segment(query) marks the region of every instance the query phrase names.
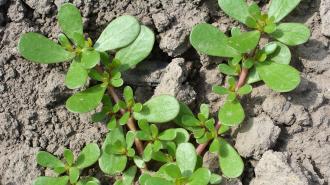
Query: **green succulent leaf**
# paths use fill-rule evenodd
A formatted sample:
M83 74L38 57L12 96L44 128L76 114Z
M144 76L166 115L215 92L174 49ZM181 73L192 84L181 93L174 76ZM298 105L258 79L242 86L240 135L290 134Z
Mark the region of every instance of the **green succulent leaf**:
M129 185L133 184L134 179L135 177L135 173L136 175L137 170L136 166L133 166L131 167L124 172L121 180L117 181L114 185Z
M72 38L77 46L80 48L84 48L85 46L85 38L83 34L82 33L74 32L73 34L73 38Z
M123 115L119 120L119 124L121 125L125 125L128 121L130 117L130 112L127 112L123 114Z
M63 162L53 155L49 153L44 151L41 151L37 153L36 158L38 164L44 167L50 168L53 169L59 169L59 170L63 172L65 166Z
M181 121L183 121L183 116L186 115L192 117L194 117L194 115L190 109L187 105L181 102L179 102L179 104L180 108L179 113L175 119L174 120L175 123L181 126L182 126L185 124Z
M74 163L74 156L73 152L69 149L66 149L65 147L63 154L66 161L70 166Z
M100 84L87 89L84 91L75 94L69 98L66 102L66 108L70 111L76 113L85 113L90 111L94 109L100 104L105 91L107 86L107 84Z
M98 51L105 51L112 50L120 48L127 46L135 40L138 36L140 32L140 25L138 21L135 17L127 15L125 15L117 18L110 23L101 34L94 46L94 48Z
M212 91L217 94L222 95L228 94L230 92L227 88L215 85L212 87Z
M227 101L233 102L232 101L236 100L237 96L235 92L230 92L227 97Z
M146 164L145 166L145 163L142 158L135 156L133 160L134 160L134 164L139 168L145 168Z
M210 184L215 185L216 184L220 184L222 181L222 176L221 176L217 174L212 173L210 179Z
M91 144L87 144L80 153L75 164L75 166L79 169L83 169L88 167L94 164L98 159L100 155L100 150L97 144L93 143L89 143Z
M201 104L200 108L200 112L206 119L209 118L209 113L210 115L209 111L210 107L209 109L209 105L205 104Z
M196 170L189 179L188 185L208 185L209 181L210 181L211 173L209 169L205 168L200 168Z
M108 145L114 145L116 141L120 141L121 143L125 143L125 138L123 133L120 127L117 127L112 130L108 133L104 142L102 146L102 153L99 162L100 169L105 173L110 175L114 175L121 172L125 170L127 162L127 157L124 155L111 155L109 154L105 151Z
M260 76L260 77L265 83L268 87L275 91L280 92L287 92L291 91L297 87L299 85L300 81L300 76L299 71L298 71L294 68L288 65L284 64L280 64L273 62L266 62L257 65L257 71Z
M142 105L144 106L140 112L134 112L134 118L138 120L144 119L152 123L164 123L174 119L178 114L180 110L180 106L178 101L173 97L168 95L160 95L152 98Z
M291 46L302 44L308 41L309 38L311 33L308 27L302 24L298 23L282 23L278 25L276 31L270 34L272 37L285 44Z
M279 22L280 21L286 16L299 4L301 0L278 0L274 1L271 1L270 8L269 6L268 16L270 17L274 16L275 18L275 22Z
M237 93L241 96L251 93L253 88L252 87L251 85L247 84L238 89Z
M33 185L67 185L68 181L69 181L69 177L67 176L58 177L54 177L40 176L42 177L37 177L37 178L33 183Z
M183 117L182 115L182 123L184 126L191 127L200 126L200 121L193 116L184 115Z
M81 61L81 66L85 68L86 69L90 69L96 66L100 61L100 53L94 50L86 50L82 52Z
M209 148L209 151L212 153L218 153L220 149L221 145L220 146L220 142L218 138L215 138L212 142Z
M143 153L143 157L142 155L144 161L150 161L151 159L153 150L152 149L152 145L150 142L145 148Z
M275 52L278 47L277 43L279 42L271 42L267 44L266 45L263 49L264 52L268 55L269 55Z
M249 72L247 79L247 83L250 84L257 82L261 80L257 71L256 72L256 67L254 67L250 69Z
M219 63L218 68L222 74L223 73L227 75L236 76L238 75L238 74L235 67L230 66L226 64L220 64Z
M169 180L172 180L182 177L182 175L179 167L174 163L168 163L164 165L158 170L157 175L163 176L164 177Z
M176 137L176 133L177 133L175 129L168 129L159 134L158 139L165 141L170 141L175 139Z
M229 101L227 101L221 108L218 115L220 122L224 125L230 126L234 126L239 124L243 121L245 116L244 111L240 103L236 100L231 102Z
M166 180L160 177L151 177L150 175L150 177L146 179L144 184L140 184L143 185L156 185L154 184L161 185L176 185L173 182Z
M126 146L127 148L131 148L133 146L135 137L136 135L136 133L132 131L128 131L126 135Z
M119 60L121 64L119 68L120 71L124 71L134 67L139 63L145 59L150 53L153 47L155 41L155 37L153 32L147 27L142 25L141 30L138 36L134 41L134 42L126 47L119 50L116 54L115 58Z
M242 173L244 169L244 164L240 156L232 146L225 140L223 138L219 138L220 145L219 158L219 162L221 170L224 176L228 178L234 178L239 177Z
M251 16L255 18L255 19L259 19L261 16L261 10L257 3L253 2L249 7L248 10Z
M218 131L219 136L220 135L228 131L229 129L230 131L230 126L225 125L221 125Z
M250 16L249 9L249 8L245 0L218 0L218 3L220 7L226 14L235 19L243 23L246 23L246 19Z
M177 128L175 129L176 133L176 138L174 140L175 143L178 144L185 143L189 141L190 136L187 130L186 130L182 128Z
M76 6L70 3L66 3L61 6L59 11L58 14L58 19L61 29L69 38L75 40L73 41L77 41L74 39L74 34L75 32L81 34L83 34L83 23L82 18L80 12L76 7Z
M65 85L70 89L75 89L83 86L86 82L88 78L88 71L82 67L81 63L75 60L74 59L70 66L65 79Z
M239 53L239 52L233 48L228 45L228 37L217 28L212 25L204 23L202 23L193 27L192 31L190 35L190 42L195 49L200 52L204 54L207 54L213 56L230 57L234 57L240 54Z
M176 153L176 162L181 171L182 175L185 176L189 176L193 173L196 166L197 158L197 154L195 150L195 147L190 143L181 143L180 145L179 143Z
M278 42L272 42L268 44L270 45L276 43L277 47L274 52L273 52L269 55L268 56L267 60L275 62L281 64L289 64L291 60L291 53L289 48L285 45L279 42ZM267 48L267 45L266 46Z
M69 170L69 176L70 182L71 184L75 184L78 180L80 175L80 171L79 169L75 167L71 167Z
M229 37L228 43L229 45L237 50L241 53L248 53L253 50L257 46L259 42L260 36L261 35L259 31L251 31L249 32L244 32L239 35L236 35L230 38Z
M19 51L22 56L27 59L33 62L37 63L46 64L57 63L70 60L74 58L75 54L67 51L61 46L57 44L51 40L42 35L37 33L30 32L22 35L19 41L18 48Z

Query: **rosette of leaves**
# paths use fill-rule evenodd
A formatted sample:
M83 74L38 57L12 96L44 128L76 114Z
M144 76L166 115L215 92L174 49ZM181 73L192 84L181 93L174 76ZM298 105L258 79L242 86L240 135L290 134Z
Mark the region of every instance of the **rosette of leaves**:
M209 118L210 115L209 110L209 106L206 104L201 104L200 109L200 113L197 114L197 118L192 114L186 114L182 116L181 121L183 126L193 133L194 137L199 144L205 143L215 137L216 137L217 133L215 126L215 121L213 118Z
M201 123L201 119L208 120L212 120L213 123L206 126L206 121L204 123L205 130L210 133L209 137L202 142L212 141L209 148L209 152L216 153L219 157L219 166L221 170L223 176L227 178L235 178L240 176L244 169L244 165L243 161L240 156L234 148L224 139L220 136L229 130L231 125L226 125L222 124L218 130L214 127L214 119L209 118L209 107L206 105L201 105L200 110L201 113L198 114L198 119L194 117L194 115L187 105L183 104L179 104L181 105L180 113L175 120L174 119L175 123L186 128L190 131L195 135L194 131L197 129L203 128ZM219 120L222 119L219 113ZM190 129L192 126L197 128ZM226 92L229 92L229 89L226 89ZM199 140L197 137L197 143Z
M153 174L147 173L142 174L139 179L139 183L142 185L152 185L156 184L163 185L187 185L185 184L195 185L219 184L222 180L221 176L210 172L209 169L202 167L195 150L194 146L190 143L182 143L177 147L175 156L176 160L175 162L164 164L157 172Z
M245 115L243 108L241 104L238 99L238 97L251 93L252 89L252 85L246 84L240 88L236 89L237 83L234 77L230 76L229 78L228 76L228 86L227 88L220 86L214 85L212 88L213 92L220 95L227 95L227 98L225 103L220 109L218 113L218 117L222 125L229 126L235 126L243 122Z
M134 112L140 112L144 106L140 103L135 102L134 98L134 94L132 88L128 86L126 86L123 91L123 93L124 101L120 100L116 103L114 105L111 99L108 95L104 95L102 101L102 106L103 104L101 111L94 114L93 113L92 120L95 122L104 121L107 117L109 120L107 126L110 130L115 128L119 125L125 125L132 116L133 111ZM124 110L125 114L122 114L120 110Z
M71 150L67 149L64 150L64 156L65 162L59 159L55 156L45 151L41 151L37 153L37 163L42 166L50 169L54 171L59 176L53 177L43 176L39 177L34 181L33 185L65 185L69 184L76 185L99 185L100 183L96 178L92 177L80 177L81 171L86 168L90 167L98 161L100 154L100 150L97 144L92 143L86 145L82 150L76 159L75 158L73 153Z
M121 118L114 117L109 120L108 127L110 130L102 146L102 154L99 161L100 168L105 173L112 175L123 172L126 168L128 160L134 161L135 165L141 168L145 168L145 162L149 162L152 157L156 160L163 161L170 159L170 155L161 152L160 149L165 149L175 151L176 146L175 144L188 141L189 137L188 133L183 129L169 129L159 134L158 128L154 125L149 125L148 122L160 123L164 123L174 119L179 114L179 103L174 97L166 95L155 96L143 104L135 103L132 89L126 87L124 90L124 97L125 101L119 101L116 105L112 106L109 100L104 101L103 109L113 110L124 109L129 110L128 116L125 116L128 111L122 111L125 112ZM122 126L126 124L127 120L132 118L137 119L139 123L140 131L133 132L129 131L125 136ZM138 156L132 147L135 139L139 139L147 141L154 141L147 145L143 152L143 156ZM151 133L153 137L147 137L150 135L142 135Z
M249 5L243 0L218 0L221 9L231 17L244 24L248 27L259 31L278 41L270 43L264 48L257 51L255 56L249 59L253 65L248 65L251 70L251 72L248 78L248 83L256 82L260 80L264 81L267 86L278 92L287 92L296 88L300 82L299 71L288 65L290 62L291 54L286 45L291 46L295 46L307 42L310 36L310 30L305 25L298 23L281 23L280 21L285 17L299 4L301 0L281 0L271 1L269 8L266 12L262 12L256 2Z
M177 145L181 143L189 141L189 136L188 132L184 129L180 128L169 128L164 131L160 132L158 128L155 124L150 124L145 120L140 120L138 123L140 130L136 133L137 138L143 141L147 141L148 143L145 148L142 158L143 162L148 162L152 159L161 162L165 163L173 161L175 157L175 153Z
M83 31L83 23L81 15L78 9L72 4L68 3L64 3L58 11L58 17L59 25L63 33L59 34L59 44L38 33L26 33L21 36L18 47L19 51L23 57L36 63L49 64L67 61L72 61L65 80L66 86L71 89L75 89L84 86L89 77L101 82L101 83L75 94L68 99L65 106L72 112L83 113L88 112L96 108L101 102L104 94L108 86L119 87L124 83L121 77L121 72L132 68L148 56L153 47L154 41L154 35L152 31L145 26L139 24L137 19L128 15L121 16L112 21L104 30L93 46L91 39L85 39ZM100 63L105 65L103 73L95 70ZM116 54L112 60L109 56L108 51Z

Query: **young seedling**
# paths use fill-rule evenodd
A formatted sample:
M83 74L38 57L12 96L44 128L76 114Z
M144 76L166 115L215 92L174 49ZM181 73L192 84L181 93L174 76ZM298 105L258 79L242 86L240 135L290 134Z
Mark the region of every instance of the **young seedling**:
M242 123L245 116L243 108L239 101L239 98L251 92L253 87L249 84L262 80L270 88L278 92L287 92L296 88L300 82L300 76L298 71L289 65L291 57L290 49L285 45L293 46L305 43L309 39L310 33L309 29L302 24L296 23L279 23L288 14L299 4L300 0L281 0L271 1L268 12L262 12L256 3L249 5L243 0L218 0L219 5L223 11L231 17L247 26L253 31L243 32L235 27L231 29L231 36L229 37L210 24L204 23L196 25L192 30L190 37L190 41L193 47L202 54L228 58L227 64L223 63L218 66L220 72L227 75L227 87L213 86L213 92L220 95L227 95L226 101L219 111L218 116L219 121L216 127L218 130L217 134L222 134L232 126L236 126ZM224 176L231 178L240 176L243 171L244 166L241 159L235 150L223 138L217 138L213 136L213 140L209 148L210 152L219 154L220 167ZM197 120L191 115L191 111L181 111L181 123L177 118L176 122L180 125L189 126L193 125L198 126L201 120ZM269 42L265 47L260 48L259 43L261 35L267 35L278 41ZM205 143L201 144L197 149L197 153L202 153L206 147L209 140ZM227 165L230 160L231 164Z
M63 154L64 156L65 162L64 162L53 155L45 151L41 151L37 153L37 163L42 166L53 170L59 176L55 177L51 177L43 176L39 177L34 181L33 185L50 185L54 184L59 185L68 185L66 184L75 185L101 185L97 178L91 177L81 177L80 175L82 170L91 166L97 162L100 155L100 150L97 144L87 144L80 153L76 159L75 158L73 153L70 149L65 149Z
M122 89L122 96L118 95L116 89L124 84L121 73L134 67L148 56L152 50L155 39L153 32L145 26L141 25L134 17L126 15L116 18L108 25L94 44L91 39L84 36L82 18L78 9L70 3L63 4L58 13L59 25L62 31L58 38L59 44L37 33L27 33L22 35L18 47L22 56L36 63L49 64L67 61L72 61L64 82L69 89L84 88L66 101L66 108L73 113L84 113L94 111L97 107L100 111L93 114L92 122L107 122L108 132L100 150L96 144L87 144L76 160L70 150L64 150L65 163L46 152L38 152L36 161L41 165L52 169L59 175L55 177L38 177L34 184L39 185L96 185L100 182L92 177L80 177L80 171L94 164L97 160L101 171L108 175L116 176L116 185L133 185L137 173L142 175L138 178L141 185L196 185L219 184L223 177L230 178L235 178L241 175L244 169L244 162L234 148L223 138L223 134L229 130L231 126L236 126L243 122L245 114L239 98L252 92L252 83L262 80L272 89L279 92L286 92L294 89L300 82L299 71L288 65L291 57L290 51L286 45L295 45L307 42L310 32L304 25L293 23L279 23L299 2L299 0L282 0L272 1L268 13L261 12L256 3L249 5L243 0L219 0L220 7L229 15L235 19L247 25L253 31L243 32L237 28L232 28L230 38L213 26L205 23L199 24L194 27L190 36L190 41L193 47L200 52L209 55L229 58L228 63L219 64L219 71L228 75L226 87L214 86L213 91L218 94L227 96L226 102L220 109L218 113L218 122L210 116L210 111L208 105L202 104L196 117L188 106L178 101L173 96L165 95L154 96L144 103L137 102L132 88L128 86ZM209 151L219 156L219 164L221 171L221 175L211 173L209 169L203 168L201 162L202 154L207 146ZM277 40L269 43L263 48L259 47L260 36L266 34ZM158 125L175 122L180 128L161 129ZM97 82L91 87L84 87L89 78ZM154 172L148 169L149 164L161 167ZM195 143L199 144L197 148L193 147Z

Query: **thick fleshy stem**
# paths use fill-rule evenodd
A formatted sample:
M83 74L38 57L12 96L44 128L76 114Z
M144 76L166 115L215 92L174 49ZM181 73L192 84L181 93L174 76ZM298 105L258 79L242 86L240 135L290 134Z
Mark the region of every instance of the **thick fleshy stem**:
M142 156L143 155L144 147L142 143L139 139L135 138L134 142L137 150L140 156ZM109 86L108 89L108 91L110 95L117 104L120 100L117 94L112 86ZM128 120L127 125L128 129L135 132L137 129L136 130L136 125L134 120L131 116ZM120 109L121 114L125 114L127 112L123 109Z
M239 79L236 85L235 90L237 90L241 87L245 85L246 79L248 75L249 70L247 68L243 68L239 76ZM196 149L196 153L199 155L201 155L204 151L205 149L208 145L210 141L207 142L199 145L198 146ZM216 130L218 131L220 129L221 125L220 121L218 121L216 125Z

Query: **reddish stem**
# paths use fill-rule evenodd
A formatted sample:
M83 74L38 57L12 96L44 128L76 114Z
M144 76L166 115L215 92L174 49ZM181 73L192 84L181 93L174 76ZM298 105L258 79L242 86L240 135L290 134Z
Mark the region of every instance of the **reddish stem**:
M247 76L248 76L248 72L249 72L247 68L243 68L239 76L239 79L236 85L235 90L237 90L245 84ZM199 144L197 148L196 147L196 152L199 156L200 155L204 152L205 149L208 145L210 141L207 141L207 142L203 144ZM220 121L218 121L216 125L216 129L217 131L219 130L221 125Z
M144 147L142 143L139 139L135 138L134 142L137 150L139 154L140 155L142 156L144 149ZM109 86L108 89L109 93L115 102L118 103L120 100L118 96L113 87ZM137 130L135 124L136 126L134 119L131 117L130 117L127 123L127 127L132 131L136 131ZM125 114L127 112L123 109L120 109L121 114Z

